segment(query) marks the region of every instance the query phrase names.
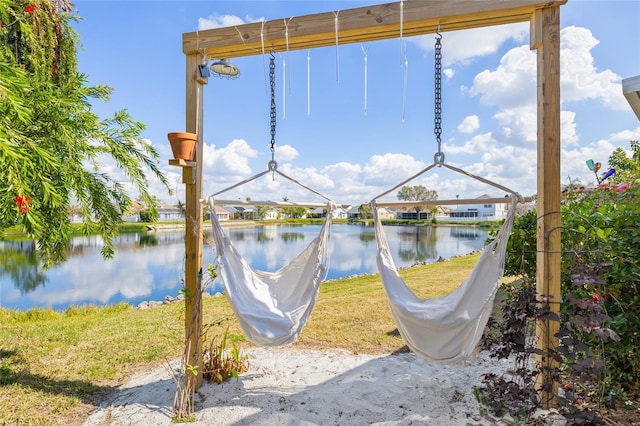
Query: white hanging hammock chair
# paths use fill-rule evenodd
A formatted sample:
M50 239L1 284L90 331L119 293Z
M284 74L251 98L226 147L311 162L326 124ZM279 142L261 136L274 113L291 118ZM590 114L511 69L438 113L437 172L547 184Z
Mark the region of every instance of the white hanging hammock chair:
M375 198L371 202L378 250L377 257L377 265L395 323L404 341L411 350L429 360L450 363L456 363L473 358L491 312L496 292L503 275L507 242L511 231L517 205L521 198L518 194L504 187L444 163L443 154L439 163L434 164ZM483 249L480 257L470 276L453 292L443 297L423 300L417 297L400 276L393 260L377 209L376 200L405 184L409 181L431 169L436 165L443 166L511 193L511 197L507 199L511 202L503 224L496 238Z
M307 248L288 264L275 272L254 270L241 255L225 233L215 213L215 203L213 197L209 197L213 237L215 242L218 271L223 281L226 296L229 301L245 335L253 343L260 346L277 346L289 344L296 340L314 308L321 283L327 275L328 243L333 211L337 206L333 201L280 172L271 162L270 169L231 187L215 194L219 194L263 175L269 171L274 172L319 195L328 200L326 207L327 211L325 219L318 236L309 244ZM273 205L278 203L268 202Z
M319 291L320 283L325 279L328 269L327 265L329 232L334 210L337 206L331 199L279 171L275 159L276 108L274 92L275 84L275 56L272 48L270 59L271 107L270 113L272 158L266 170L214 194L209 198L213 236L216 248L218 271L224 284L225 294L231 305L244 333L252 343L262 346L278 346L291 343L296 340L314 308ZM240 254L224 231L220 224L215 210L214 197L260 177L270 172L279 175L326 200L326 216L318 236L309 244L307 248L288 264L275 272L254 270ZM250 202L255 205L303 206L298 203L274 202Z

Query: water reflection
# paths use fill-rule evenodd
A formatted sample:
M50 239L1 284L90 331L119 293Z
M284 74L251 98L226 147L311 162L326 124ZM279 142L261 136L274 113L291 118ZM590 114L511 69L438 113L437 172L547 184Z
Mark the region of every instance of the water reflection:
M46 282L46 276L39 269L37 255L34 241L21 241L17 242L0 242L0 276L8 276L22 295L33 291L38 287Z
M146 234L143 234L140 238L139 242L141 247L149 246L150 247L157 246L158 244L158 240L156 236L156 234L150 233Z
M28 240L22 241L0 242L0 307L22 310L35 306L48 307L59 310L64 309L71 304L113 304L124 300L135 305L145 300L162 300L166 295L176 296L182 285L184 262L184 231L122 234L114 242L118 249L113 259L105 261L99 253L104 244L100 237L77 237L72 239L65 262L45 271L40 268L34 243ZM482 247L487 235L486 231L467 227L394 226L384 228L395 263L400 267L471 252ZM228 234L245 259L256 269L274 271L285 265L301 252L319 233L320 225L271 225L245 228L227 228ZM329 269L327 280L360 274L377 272L375 235L373 227L333 224L329 244ZM214 263L215 257L212 244L206 244L204 252L204 264ZM215 282L208 292L213 293L222 290L222 282Z
M398 255L403 262L408 263L413 263L420 262L424 259L432 259L436 258L437 251L436 247L437 237L437 232L442 228L424 227L418 227L411 232L405 231L399 233L400 242L400 246L398 250Z

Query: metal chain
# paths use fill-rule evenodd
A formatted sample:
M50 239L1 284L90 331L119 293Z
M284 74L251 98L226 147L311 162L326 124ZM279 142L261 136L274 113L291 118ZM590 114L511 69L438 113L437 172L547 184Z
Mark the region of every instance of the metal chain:
M271 126L271 143L270 148L272 155L272 161L274 161L275 145L276 123L276 114L275 91L275 56L272 48L271 52L269 69L271 96L270 124Z
M435 79L434 123L434 132L436 136L436 141L438 145L438 149L433 160L440 163L444 160L444 155L441 150L441 136L442 130L441 126L442 122L441 115L442 110L441 105L442 98L441 93L442 56L441 49L441 39L442 37L439 32L436 32L435 53L435 74L434 81Z

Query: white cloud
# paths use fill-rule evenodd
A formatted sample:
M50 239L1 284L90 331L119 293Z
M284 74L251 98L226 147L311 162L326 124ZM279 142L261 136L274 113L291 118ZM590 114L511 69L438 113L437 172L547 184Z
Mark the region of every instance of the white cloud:
M575 120L576 114L572 111L560 111L561 137L561 144L565 146L576 145L578 144L579 140L578 136L576 132L576 125Z
M291 161L297 158L299 155L298 151L290 145L280 145L275 148L275 158L278 163L283 162Z
M415 159L409 155L393 153L387 153L383 155L374 155L368 160L363 169L363 182L370 185L379 186L392 185L407 178L412 174L417 172L424 167L424 163Z
M480 96L481 102L487 105L497 105L503 108L516 108L535 103L537 78L536 73L536 59L535 54L531 52L527 46L520 46L509 51L503 56L497 68L493 71L485 70L476 75L469 93L473 96Z
M198 31L203 30L217 28L235 26L255 22L259 22L264 20L263 16L262 18L255 18L249 17L241 18L237 16L233 15L211 15L205 18L198 18Z
M462 122L458 125L457 130L461 133L472 133L480 127L479 118L477 115L471 115L464 118Z
M243 178L249 176L251 172L248 159L256 157L257 151L250 146L244 139L234 139L225 147L216 149L214 145L204 145L203 150L204 174L210 174L214 173L216 177L222 177Z
M465 64L470 62L476 58L496 53L500 47L509 40L514 40L519 43L524 40L528 34L529 26L524 23L513 24L449 32L443 33L442 46L443 58L443 63L447 66L454 64ZM426 35L409 39L427 53L434 51L435 35Z
M452 154L466 154L470 155L485 151L493 141L491 133L485 133L483 134L477 135L460 145L449 143L445 143L442 149L445 155Z
M339 162L322 168L322 172L332 180L334 186L331 193L337 202L354 205L358 205L368 201L380 191L378 187L367 185L365 181L363 169L360 165L346 162Z
M494 134L495 138L500 140L505 144L517 145L521 146L535 144L537 140L537 113L533 105L516 108L506 109L494 115L494 117L498 123L498 128L494 130Z
M599 72L593 64L594 60L591 51L598 43L588 29L571 26L561 30L561 94L563 102L589 100L599 100L604 106L616 110L628 110L628 106L623 96L619 82L621 78L609 70ZM506 110L502 113L505 117L516 112L507 110L535 104L537 79L536 72L536 53L530 50L528 46L524 45L510 50L503 57L495 70L485 70L477 74L469 91L470 96L479 96L483 104L494 105Z
M561 95L563 101L578 101L590 99L598 100L605 106L614 110L628 110L628 105L622 93L621 78L610 70L598 71L594 64L594 60L591 50L600 43L594 38L590 30L581 27L569 26L561 30Z
M615 133L610 136L610 140L618 145L623 146L626 151L627 151L628 155L632 155L629 146L629 142L632 140L640 140L640 126L632 130L623 130L619 132Z
M449 80L455 75L455 70L451 68L446 68L442 71L448 81Z
M529 147L522 147L510 144L506 144L494 138L493 133L489 132L474 136L462 145L445 144L443 151L451 156L447 156L447 163L480 177L484 178L523 194L529 195L535 192L536 158L535 144ZM500 190L478 180L466 178L457 173L442 174L436 183L438 192L446 198L451 198L458 194L465 198L472 198L486 193L493 196L501 196Z
M281 169L285 174L294 179L299 181L303 185L331 198L331 194L326 193L334 188L334 181L325 173L321 171L319 172L315 167L303 168L293 168L290 164L286 164Z
M341 182L347 181L350 182L359 180L359 177L362 172L362 168L360 165L346 162L339 162L325 167L324 166L323 171L337 180Z

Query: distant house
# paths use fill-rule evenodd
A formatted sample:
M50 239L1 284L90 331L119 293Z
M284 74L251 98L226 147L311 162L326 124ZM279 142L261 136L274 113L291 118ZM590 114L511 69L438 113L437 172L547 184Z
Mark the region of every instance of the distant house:
M241 212L238 211L235 207L229 206L224 206L223 208L228 214L228 218L229 220L233 220L240 219L241 217Z
M132 201L132 202L128 213L122 214L121 218L123 222L141 222L140 212L146 208L146 204L143 201L137 200Z
M165 204L158 204L157 207L158 217L157 222L177 222L184 221L185 216L183 208L176 207Z
M388 220L396 218L397 213L395 211L385 207L379 207L378 210L378 217L382 220Z
M499 220L505 218L508 207L508 203L503 204L483 203L482 200L492 198L488 195L484 194L478 197L477 196L478 204L468 204L456 206L449 211L449 220Z
M219 221L227 221L230 219L230 215L229 211L221 207L217 206L214 205L215 213Z
M348 217L348 219L359 219L360 217L359 206L355 205L353 205L346 210Z
M239 212L240 219L247 220L258 220L259 218L258 212L256 207L254 206L235 206L235 207Z
M334 209L332 214L332 218L335 219L347 219L349 218L349 214L347 209L341 207L337 207L339 208Z
M280 215L279 211L275 208L270 208L265 211L265 212L262 218L262 220L274 220L278 219Z
M421 210L420 212L416 212L414 208L409 210L399 210L395 212L395 218L402 220L430 220L432 216L429 210Z
M260 219L257 208L254 206L239 206L224 206L224 210L228 212L229 216L229 220L258 220Z
M332 219L348 219L350 216L348 210L341 207L337 207L339 208L334 209L332 213ZM326 208L319 207L314 209L309 212L309 217L314 218L322 218L326 217Z
M325 208L320 207L312 209L309 213L309 217L312 218L322 218L326 216L325 209Z

